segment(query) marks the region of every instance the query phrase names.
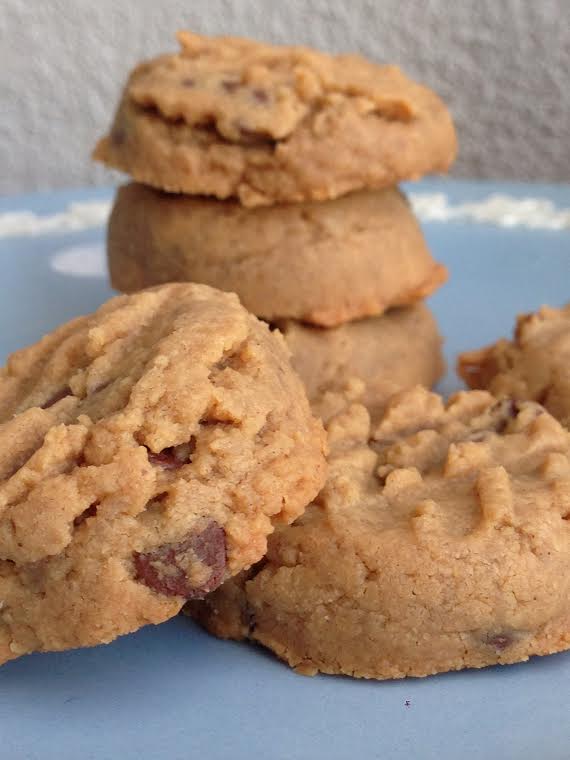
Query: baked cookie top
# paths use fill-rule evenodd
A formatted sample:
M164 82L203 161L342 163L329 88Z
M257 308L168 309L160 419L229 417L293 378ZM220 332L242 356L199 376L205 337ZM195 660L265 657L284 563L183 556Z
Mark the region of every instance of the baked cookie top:
M330 55L301 47L272 46L248 40L228 37L210 38L182 31L177 36L182 49L176 54L164 55L137 66L129 78L110 133L96 146L94 158L129 173L137 180L169 191L239 198L244 205L253 206L285 201L320 200L336 197L357 188L389 186L403 179L412 179L432 171L446 171L456 155L456 140L451 117L435 93L407 78L397 67L375 64L357 55Z
M328 480L320 495L295 524L272 535L267 556L253 571L221 587L203 602L189 607L216 634L231 637L250 637L271 648L288 663L306 673L324 672L376 678L426 675L445 670L511 662L569 647L570 592L570 434L539 405L529 402L497 401L484 391L462 392L445 404L439 396L420 388L393 397L380 423L372 431L366 409L357 403L344 408L331 396L323 405L331 449Z
M186 599L201 596L264 555L267 537L276 523L294 520L318 491L324 479L324 431L311 414L302 386L290 366L284 341L243 309L236 296L198 285L176 284L110 300L95 313L66 323L36 344L12 355L0 375L0 662L34 650L62 649L105 642L148 623L158 623L176 614Z
M512 342L503 338L496 343L478 350L463 353L458 359L458 373L470 387L487 389L497 396L511 396L517 399L538 401L566 427L570 427L570 303L562 308L542 307L535 313L518 316Z

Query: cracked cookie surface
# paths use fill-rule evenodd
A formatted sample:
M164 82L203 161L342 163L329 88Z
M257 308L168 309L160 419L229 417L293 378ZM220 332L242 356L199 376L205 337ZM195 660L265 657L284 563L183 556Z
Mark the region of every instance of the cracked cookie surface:
M200 597L261 557L275 524L293 521L316 494L324 479L324 432L310 412L301 384L291 368L283 339L245 311L236 297L201 285L176 284L110 300L96 312L63 325L36 344L12 355L0 375L0 663L31 651L57 650L106 642L146 624L161 622L176 614L187 599Z
M432 259L418 223L404 195L396 189L357 192L330 202L295 204L251 210L236 203L164 194L134 182L119 189L109 222L107 251L112 285L125 293L170 281L200 282L238 294L245 307L266 321L289 318L329 327L369 315L379 315L389 307L416 302L435 291L447 278L446 268Z
M366 408L330 395L323 405L331 450L327 483L320 495L297 522L271 536L267 556L256 567L220 587L202 602L189 602L189 612L214 633L227 638L250 638L268 647L302 673L325 672L380 679L427 675L443 671L510 663L570 648L570 434L540 406L531 402L497 401L483 390L458 393L445 405L439 396L419 388L394 396L379 424L372 430Z
M460 355L458 362L458 373L470 387L486 389L497 396L510 396L517 399L538 401L566 427L570 429L570 303L562 308L542 307L537 312L518 316L512 341L501 339L496 343L478 350L466 352Z
M110 132L96 147L93 158L130 174L136 181L173 192L238 198L244 206L334 198L356 189L392 186L403 179L415 179L429 172L446 171L456 155L456 139L451 117L443 103L432 91L407 78L397 67L375 64L357 55L329 55L306 48L273 46L232 37L211 38L187 32L179 32L180 52L141 63L130 75Z

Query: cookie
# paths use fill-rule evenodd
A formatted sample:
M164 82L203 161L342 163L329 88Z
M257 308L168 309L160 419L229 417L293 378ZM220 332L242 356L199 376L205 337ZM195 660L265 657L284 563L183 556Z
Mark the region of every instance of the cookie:
M339 327L328 329L313 327L289 320L278 324L291 351L293 366L303 381L310 401L317 402L324 392L341 390L350 379L356 377L364 382L365 388L362 400L374 418L378 415L389 398L399 391L419 384L429 387L433 386L443 373L445 366L442 354L442 340L434 317L426 305L418 304L411 307L391 310L382 316L347 323Z
M458 372L470 388L485 388L498 397L509 396L522 400L534 400L540 403L565 426L570 428L570 303L562 308L541 307L536 313L523 315L518 317L512 341L501 339L497 343L478 350L463 353L458 359Z
M237 294L248 310L267 320L290 318L330 327L352 319L379 314L391 306L411 303L428 295L446 279L446 269L431 258L419 226L404 196L398 190L364 191L324 203L296 204L249 210L236 203L169 195L132 183L118 190L108 229L108 257L112 286L127 293L158 283L186 280L205 283Z
M31 651L59 650L105 642L149 623L159 623L175 615L187 599L202 596L262 556L274 524L293 521L315 495L324 481L324 430L310 413L302 385L291 369L283 339L246 312L236 297L200 285L178 284L113 299L93 314L66 323L36 344L12 355L0 376L0 663Z
M516 662L570 648L570 434L540 406L531 402L497 401L484 391L462 392L452 397L446 406L438 395L416 388L392 399L377 429L371 430L365 407L353 404L333 415L327 424L331 450L328 481L320 495L293 526L278 530L270 539L268 554L254 569L221 587L201 603L190 603L189 611L217 635L260 642L302 673L322 672L381 679L428 675L443 671Z
M439 98L431 90L407 78L397 67L375 64L357 55L334 56L301 47L272 46L243 39L226 37L210 38L187 32L177 34L182 51L141 63L130 75L109 134L98 142L93 158L131 175L136 181L169 191L238 199L244 206L331 199L356 189L387 187L405 179L416 179L429 172L446 172L456 155L456 139L451 116Z

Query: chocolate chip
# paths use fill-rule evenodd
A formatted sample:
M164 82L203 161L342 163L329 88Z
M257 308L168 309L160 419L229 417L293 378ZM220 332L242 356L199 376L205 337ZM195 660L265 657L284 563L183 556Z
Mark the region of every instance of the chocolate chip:
M500 633L487 636L485 640L485 643L494 648L499 652L503 651L514 643L514 639L511 633Z
M244 364L240 358L239 354L235 352L225 354L214 366L215 371L222 371L228 368L237 369Z
M184 87L191 88L195 86L195 79L189 77L182 80L182 84Z
M257 88L252 91L252 95L255 100L259 103L264 104L268 102L269 98L268 93L264 90Z
M516 418L520 411L520 407L518 403L512 399L506 399L496 403L491 409L491 413L499 415L499 418L495 427L496 432L500 434L505 431L510 421L511 420Z
M224 80L221 82L221 86L224 91L228 93L232 93L236 91L240 86L240 82L235 80Z
M169 447L157 453L149 451L148 454L148 459L151 464L156 465L168 470L173 469L177 469L183 465L183 463L175 457L174 451L174 447Z
M179 596L189 599L200 598L217 588L223 580L226 564L226 553L225 530L212 519L204 529L197 533L192 533L184 540L175 544L166 544L144 553L134 552L135 579L158 593L168 596ZM209 578L197 586L188 578L188 567L195 562L210 570Z
M83 523L87 518L96 516L99 503L100 502L96 501L86 509L79 515L75 517L73 523L76 528Z
M238 127L241 142L247 145L262 146L274 146L276 141L265 133L252 130L244 126L240 125Z
M166 448L161 451L156 453L148 450L148 459L151 464L158 466L165 470L175 470L191 462L191 457L195 449L196 442L193 435L188 443Z
M148 501L145 507L145 511L150 513L163 514L165 507L165 502L168 496L168 492L161 492Z
M73 394L69 386L65 386L57 391L42 404L41 407L43 409L47 409L54 405L61 400Z

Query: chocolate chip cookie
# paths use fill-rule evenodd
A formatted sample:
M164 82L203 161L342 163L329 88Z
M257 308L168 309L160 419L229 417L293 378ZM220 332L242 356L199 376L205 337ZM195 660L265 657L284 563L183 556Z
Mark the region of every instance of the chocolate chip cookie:
M125 293L167 281L196 281L237 293L245 307L266 320L290 318L330 327L352 319L379 314L391 306L414 302L433 292L447 278L447 270L431 258L419 226L404 196L396 189L358 192L330 202L295 204L250 210L237 203L165 194L138 184L130 184L118 190L108 229L108 258L112 285Z
M187 32L179 32L180 52L141 63L130 75L110 132L97 144L93 157L113 168L128 172L136 181L169 191L238 199L244 206L331 199L356 189L385 187L432 172L446 171L456 155L456 139L451 116L439 98L431 90L407 78L397 67L375 64L357 55L329 55L305 48L273 46L231 37L210 38Z
M570 428L570 303L562 308L543 307L536 312L518 317L512 341L501 339L497 343L478 350L463 353L458 359L458 373L471 388L483 388L498 396L511 396L517 399L538 401L566 426Z
M274 525L294 520L322 486L325 467L323 426L312 417L302 386L291 368L283 339L246 312L236 297L201 285L177 284L113 299L93 314L66 323L38 343L11 356L0 374L0 663L31 651L58 650L101 643L150 623L159 623L176 614L187 599L203 596L231 576L260 559Z
M292 365L304 382L310 402L317 402L323 392L342 389L352 377L364 382L364 391L361 399L374 417L378 415L389 398L397 392L419 384L429 387L433 386L443 373L445 366L442 354L442 340L434 317L426 305L419 304L409 307L391 310L382 316L350 322L335 328L325 329L313 327L289 320L278 324L292 353Z
M357 403L331 410L327 426L331 450L328 480L321 494L293 526L281 529L270 538L268 554L254 569L221 587L201 603L190 603L190 611L215 633L223 637L248 638L262 643L302 673L337 673L376 679L422 676L450 670L516 662L570 648L570 434L536 402L497 401L483 390L458 393L445 405L441 398L421 388L394 397L377 427L371 430L367 409Z

